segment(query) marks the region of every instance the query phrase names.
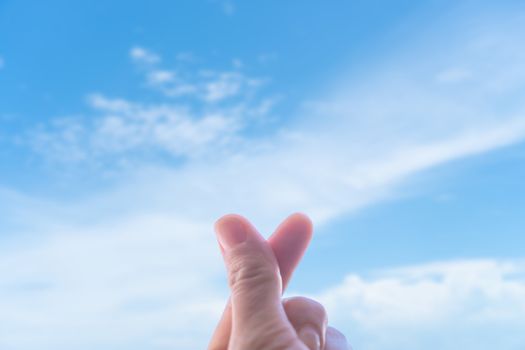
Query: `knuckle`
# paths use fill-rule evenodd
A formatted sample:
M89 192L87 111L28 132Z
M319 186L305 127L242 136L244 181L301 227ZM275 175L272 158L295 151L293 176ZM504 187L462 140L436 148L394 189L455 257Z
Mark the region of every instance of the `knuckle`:
M276 271L275 267L270 264L262 262L262 257L254 255L240 258L232 258L230 262L229 283L230 287L234 291L244 290L246 288L253 288L262 285L266 285L270 283L276 283L277 279L278 271Z

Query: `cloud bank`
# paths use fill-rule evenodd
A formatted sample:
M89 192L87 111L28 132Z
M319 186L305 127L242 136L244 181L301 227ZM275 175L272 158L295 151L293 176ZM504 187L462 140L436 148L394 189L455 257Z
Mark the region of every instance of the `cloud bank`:
M525 343L525 337L521 331L525 325L525 263L520 261L468 260L420 265L393 270L379 271L372 276L348 275L341 284L328 290L318 297L326 306L332 321L346 330L349 335L355 334L354 345L358 348L395 350L400 349L492 349L496 346L505 349L521 349Z

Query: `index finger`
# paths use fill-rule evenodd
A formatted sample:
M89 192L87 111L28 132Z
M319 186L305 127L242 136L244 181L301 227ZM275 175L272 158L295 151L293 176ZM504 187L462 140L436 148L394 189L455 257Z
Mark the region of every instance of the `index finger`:
M303 256L312 237L313 227L311 220L305 214L299 213L294 213L285 219L276 229L273 234L269 237L268 241L274 253L278 263L282 280L283 292L291 278L295 269ZM228 346L231 331L232 319L232 312L230 300L228 300L226 307L220 320L215 330L210 343L209 350L226 350Z

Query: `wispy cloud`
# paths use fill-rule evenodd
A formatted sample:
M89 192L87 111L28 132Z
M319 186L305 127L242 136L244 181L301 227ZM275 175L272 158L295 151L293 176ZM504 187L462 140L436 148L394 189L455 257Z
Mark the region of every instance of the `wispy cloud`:
M142 64L150 64L148 65L159 63L161 60L160 56L159 56L153 52L145 48L138 46L134 46L130 51L130 57L136 62Z
M215 104L221 102L230 102L235 101L240 98L246 98L254 95L261 86L265 83L265 79L249 77L245 75L239 70L243 64L238 60L233 60L233 66L231 70L218 71L207 69L197 69L189 70L186 66L184 69L180 68L161 68L156 65L151 65L145 68L141 65L142 71L145 75L145 79L147 86L161 93L167 97L173 98L188 97L196 99L200 102L206 104ZM177 61L190 62L194 62L194 57L188 53L177 54ZM160 61L160 56L148 50L141 48L141 52L147 52L148 56L152 56L156 58ZM143 60L133 59L136 63L141 64Z
M163 70L153 70L147 73L146 81L148 85L168 97L181 97L188 96L196 98L200 100L204 103L216 103L226 101L255 92L264 82L262 79L247 78L239 72L233 71L220 72L208 71L200 71L196 77L185 77L177 71Z
M0 70L2 70L5 66L5 60L1 54L0 56Z
M138 153L145 152L152 154L164 152L173 157L193 157L206 152L211 147L216 149L224 146L233 141L236 134L243 125L238 111L234 109L210 111L197 114L184 106L170 105L144 105L121 99L111 99L99 94L93 94L88 98L89 105L98 111L94 113L95 118L72 117L57 119L50 124L32 130L29 135L33 149L54 161L73 162L91 160L103 161L120 155L132 158Z
M269 115L275 98L257 96L257 91L263 80L247 77L238 71L222 71L200 70L196 72L165 69L159 68L160 56L144 48L136 47L131 50L131 56L141 67L147 86L171 99L163 103L149 104L118 98L111 98L99 93L92 94L87 97L88 104L94 111L89 115L79 115L56 118L47 123L42 123L28 132L24 142L32 147L34 151L49 160L70 163L89 162L110 167L123 166L139 158L143 159L158 158L164 154L172 158L193 158L234 147L243 139L239 132Z
M519 96L521 84L525 80L522 53L515 51L522 38L491 28L475 28L442 48L449 55L429 62L422 58L428 48L415 49L409 59L393 60L374 70L365 81L348 82L346 77L320 97L305 104L299 112L301 116L268 136L252 139L243 135L254 114L268 115L264 103L248 105L242 97L233 99L233 104L209 109L215 103L204 103L198 112L183 104L148 104L96 95L90 96L90 104L101 113L89 121L57 120L32 138L36 151L92 161L108 156L109 163L126 162L139 155L140 164L130 168L134 171L113 195L104 194L95 207L131 205L138 213L143 208L155 208L206 221L225 211L239 211L250 216L266 229L289 212L299 210L310 213L320 223L396 193L396 186L418 172L459 158L478 154L519 142L525 138L525 106ZM468 81L444 86L435 77L447 67L465 67L472 75ZM182 166L169 167L157 162L159 152L193 159ZM131 198L142 198L140 206ZM503 63L507 69L499 69Z
M373 69L365 81L349 83L347 77L296 113L301 114L268 136L251 138L244 134L249 115L261 105L241 97L249 88L244 76L231 75L230 70L181 80L192 87L185 93L204 104L197 110L173 100L157 104L93 94L87 101L96 112L92 118L77 117L59 118L33 131L34 150L92 162L99 156L147 154L118 186L77 201L55 202L51 209L32 200L1 191L0 205L17 214L13 220L25 222L21 240L4 247L0 257L0 303L1 345L7 348L101 349L118 347L160 349L170 347L190 349L202 348L226 291L214 283L222 274L211 230L213 219L230 210L248 215L265 234L288 212L302 210L312 215L317 225L395 193L397 185L419 171L462 157L474 155L522 141L525 137L525 108L520 90L525 80L520 39L517 31L493 32L488 35L482 31L471 37L457 39L455 46L445 46L448 57L432 57L433 65L422 59L428 48L421 48L421 52ZM467 335L478 326L485 331L498 324L511 339L518 320L516 310L523 314L523 264L489 260L430 265L380 273L377 277L350 275L341 285L330 288L321 296L340 323L348 321L354 326L348 334L372 349L407 349L409 333L419 342L418 332L401 333L388 344L382 336L372 340L370 334L394 335L392 321L404 329L449 321L454 340L460 327ZM147 84L166 87L179 79L179 72L156 66L144 69ZM170 167L149 154L160 150L189 158L187 162ZM143 49L135 54L140 62L158 65L157 55ZM469 72L468 80L453 74L444 80L435 77L456 66ZM440 335L434 345L416 347L456 349ZM340 302L349 312L344 316L333 307ZM456 348L474 348L465 338ZM232 99L231 103L214 110L215 105ZM479 303L460 305L467 299ZM430 296L437 304L427 306ZM514 344L524 344L521 337Z

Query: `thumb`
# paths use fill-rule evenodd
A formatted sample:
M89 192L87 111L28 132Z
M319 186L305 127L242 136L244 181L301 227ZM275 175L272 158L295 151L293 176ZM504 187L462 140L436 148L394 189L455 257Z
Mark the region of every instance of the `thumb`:
M216 222L215 228L228 273L228 279L231 292L232 314L232 335L243 334L245 330L252 330L257 329L261 330L274 331L274 327L287 328L286 316L281 301L282 283L277 262L272 250L266 241L247 220L238 215L230 214L223 217Z

